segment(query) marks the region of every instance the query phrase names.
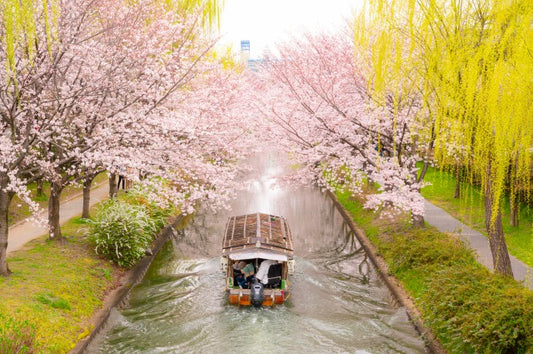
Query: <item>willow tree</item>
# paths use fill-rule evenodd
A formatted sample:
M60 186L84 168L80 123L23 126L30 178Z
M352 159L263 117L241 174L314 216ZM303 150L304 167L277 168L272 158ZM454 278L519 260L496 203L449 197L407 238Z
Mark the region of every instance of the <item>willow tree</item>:
M177 0L178 6L186 11L190 11L197 7L202 8L202 21L204 26L208 28L219 28L220 24L220 15L222 11L224 4L224 0ZM171 3L171 0L166 0L168 4Z
M468 169L471 177L479 179L485 200L485 223L495 270L500 273L513 276L503 230L501 206L506 184L511 185L511 196L517 185L528 185L530 181L531 154L529 150L533 142L533 108L531 95L533 84L530 74L533 70L531 52L533 48L533 31L531 25L533 18L533 4L529 1L484 1L457 3L450 2L427 8L428 13L441 18L440 27L448 33L447 48L432 53L432 61L435 68L428 75L439 95L440 100L435 125L436 140L435 147L435 158L443 164L449 158L451 149L463 151L459 158ZM441 40L439 36L431 35L436 40Z
M44 25L48 48L50 49L53 42L57 37L57 22L59 15L59 0L0 0L0 20L3 25L1 29L1 39L5 47L7 62L6 68L12 78L15 74L16 68L16 52L19 48L23 48L22 53L31 58L35 55L35 43L37 36L37 28L40 23Z
M485 219L495 271L512 276L512 270L503 232L501 216L501 203L506 185L511 185L511 192L517 185L530 187L531 149L533 142L533 106L532 97L533 81L531 77L533 70L533 3L528 0L475 0L471 1L451 0L429 1L413 0L371 1L370 7L376 19L390 30L389 36L376 40L377 48L381 46L393 53L394 38L410 44L412 59L405 58L404 67L416 74L419 90L429 117L428 124L429 140L434 143L433 157L441 165L458 163L465 166L471 179L480 181L485 200ZM385 56L377 66L381 70L397 60L395 56Z

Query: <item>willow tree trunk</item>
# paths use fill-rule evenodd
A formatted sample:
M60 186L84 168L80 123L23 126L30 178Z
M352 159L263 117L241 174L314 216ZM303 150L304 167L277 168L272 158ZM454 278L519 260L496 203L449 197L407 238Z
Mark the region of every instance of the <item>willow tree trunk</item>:
M455 176L456 182L455 186L454 197L455 199L459 199L460 197L461 179L461 175L460 173L461 167L458 165L456 165L455 168Z
M82 218L90 218L90 196L91 188L92 180L93 182L95 176L93 175L88 175L90 176L86 176L83 180L83 197Z
M111 199L115 197L117 191L116 187L116 174L114 173L110 173L109 178L109 198Z
M489 237L489 243L493 259L494 271L500 274L513 277L513 274L509 255L504 236L503 229L501 211L499 207L498 210L493 210L493 206L494 202L492 193L490 179L487 183L485 195L485 221L486 227ZM497 213L495 217L493 213Z
M510 207L510 225L514 227L520 226L519 225L519 218L520 208L519 203L516 196L511 200Z
M52 182L50 184L50 196L48 206L48 213L49 235L49 239L59 240L62 239L60 224L60 195L63 189L62 183Z
M512 167L510 168L508 173L509 185L509 191L510 213L510 225L513 227L519 227L520 202L520 196L521 182L517 181L515 174L519 168L518 155L512 163ZM530 176L533 177L533 170L531 170Z
M9 269L7 262L8 231L9 231L8 219L9 211L9 206L14 194L13 192L6 192L3 184L0 184L0 276L8 276L11 272Z

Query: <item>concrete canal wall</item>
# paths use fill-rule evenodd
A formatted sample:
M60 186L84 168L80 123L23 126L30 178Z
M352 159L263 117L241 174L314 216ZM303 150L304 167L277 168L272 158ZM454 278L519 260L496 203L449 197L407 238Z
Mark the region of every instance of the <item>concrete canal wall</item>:
M367 254L375 268L379 276L388 288L397 302L406 309L407 315L428 346L428 350L432 353L446 353L431 331L425 327L421 318L421 314L415 306L413 301L400 283L395 277L390 275L386 262L377 253L376 249L363 231L355 223L353 219L338 200L335 194L328 190L327 193L342 216L344 220Z

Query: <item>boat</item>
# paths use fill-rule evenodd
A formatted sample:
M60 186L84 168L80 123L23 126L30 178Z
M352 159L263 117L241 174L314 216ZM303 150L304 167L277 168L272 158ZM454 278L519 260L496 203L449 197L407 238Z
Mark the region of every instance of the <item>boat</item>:
M241 306L272 306L282 304L290 297L290 285L288 277L294 273L295 263L293 256L293 241L292 234L285 218L280 216L261 213L243 215L229 217L226 226L222 246L221 269L226 276L226 287L229 303Z

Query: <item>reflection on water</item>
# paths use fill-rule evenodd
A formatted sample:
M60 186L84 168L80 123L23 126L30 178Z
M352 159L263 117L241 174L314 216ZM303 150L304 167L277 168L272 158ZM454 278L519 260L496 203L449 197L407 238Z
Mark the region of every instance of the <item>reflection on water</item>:
M232 205L232 210L214 214L201 211L180 236L168 243L158 255L141 284L133 290L129 308L112 313L109 329L87 350L91 353L226 353L236 352L259 353L345 353L424 353L424 345L408 320L404 309L393 307L389 292L372 270L361 247L349 233L340 216L326 196L311 188L289 189L275 184L274 177L284 171L271 155L265 154L256 159L254 172L242 179L247 182L247 188ZM272 308L239 308L228 304L224 291L224 276L219 270L219 252L227 216L262 212L286 216L293 233L295 246L296 272L291 278L291 297L286 304Z

